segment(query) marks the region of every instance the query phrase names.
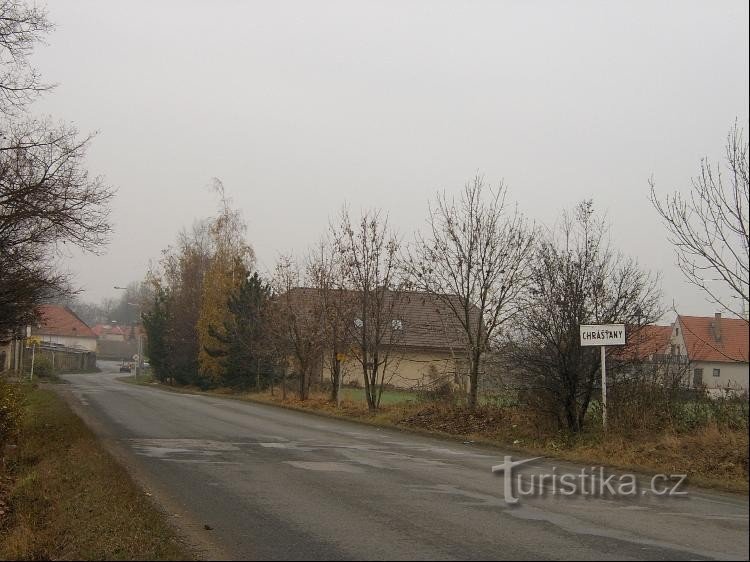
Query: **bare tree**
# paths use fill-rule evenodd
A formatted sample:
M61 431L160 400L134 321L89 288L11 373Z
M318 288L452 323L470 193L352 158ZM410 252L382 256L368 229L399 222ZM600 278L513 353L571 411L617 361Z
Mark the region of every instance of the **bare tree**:
M35 307L45 301L56 300L66 294L71 294L68 277L58 272L52 263L50 264L47 256L38 251L33 253L22 248L0 252L0 342L10 335L22 336L21 328L32 323L35 319Z
M352 327L355 316L355 300L351 291L346 290L342 257L336 249L338 245L324 238L310 254L307 267L310 280L317 293L316 297L320 307L322 346L323 361L329 372L331 385L331 401L339 402L338 392L341 381L343 356L347 355L351 346Z
M11 115L20 111L39 94L50 88L42 83L40 76L36 69L30 65L29 58L34 48L52 28L44 9L34 5L30 7L18 0L1 0L0 5L0 114Z
M107 241L110 233L109 205L115 192L99 177L90 177L85 167L85 155L92 137L80 137L74 128L65 124L56 124L46 119L33 119L26 114L28 104L49 87L43 84L29 60L35 46L51 28L44 10L35 6L30 7L18 0L0 0L0 264L0 332L28 323L33 316L34 307L45 300L56 299L73 292L68 276L58 272L56 260L67 246L73 246L87 252L98 252Z
M397 258L400 244L396 234L388 227L388 219L378 211L373 210L364 212L357 223L353 224L346 208L341 211L340 224L331 227L336 250L343 260L344 279L348 288L354 292L354 319L349 328L353 345L351 350L362 369L367 403L370 411L379 408L383 390L388 381L388 369L397 358L394 348L401 333L397 328L401 286Z
M303 286L305 280L304 273L295 259L289 255L281 256L276 266L273 280L274 296L272 300L272 316L271 325L276 336L277 346L283 356L292 357L292 363L298 377L298 394L301 401L308 398L314 368L319 364L322 350L322 311L316 290ZM283 392L286 393L286 368L283 374Z
M747 321L745 313L748 309L749 257L750 229L748 223L748 209L750 194L748 183L748 142L743 137L743 132L735 122L727 137L725 149L726 166L728 173L724 175L719 165L713 166L705 157L701 162L699 175L693 179L690 194L687 198L676 192L662 202L657 197L653 179L650 180L652 202L667 228L670 240L676 248L678 266L687 280L706 293L711 300L725 310Z
M57 272L55 260L65 247L74 246L88 252L97 252L107 242L111 227L109 221L109 204L115 192L100 178L90 178L84 167L85 154L89 139L77 139L74 131L64 126L54 130L14 128L0 153L0 260L3 264L4 273L0 275L0 316L12 324L20 325L27 321L12 310L29 312L38 303L70 290L68 277Z
M491 341L506 322L517 313L519 296L523 292L533 247L534 233L516 208L510 208L506 202L507 188L502 184L496 189L486 188L481 175L467 183L459 199L450 198L444 193L437 195L436 204L429 209L427 238L417 234L415 254L405 261L413 285L434 295L455 316L465 335L465 351L469 366L469 407L475 408L478 398L478 383L483 356L488 351Z
M557 420L559 426L576 433L582 429L600 373L599 349L580 345L579 325L618 323L639 326L653 322L661 316L658 277L641 270L635 260L626 258L612 249L607 242L608 226L595 216L592 201L585 201L577 207L575 215L565 213L560 226L547 232L536 245L534 259L531 266L524 312L515 322L516 328L508 333L510 344L505 348L511 362L523 375L528 397L534 405ZM608 370L608 375L617 377L617 369ZM626 366L621 361L617 368Z

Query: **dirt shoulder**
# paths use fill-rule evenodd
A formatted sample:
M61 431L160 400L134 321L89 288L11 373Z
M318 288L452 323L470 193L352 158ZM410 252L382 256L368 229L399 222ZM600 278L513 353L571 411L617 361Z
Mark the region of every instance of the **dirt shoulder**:
M3 478L5 513L0 516L0 559L102 559L177 560L194 558L190 547L178 537L162 513L133 481L127 472L105 449L93 433L56 392L48 388L29 386L25 389L25 412L19 440L6 457Z

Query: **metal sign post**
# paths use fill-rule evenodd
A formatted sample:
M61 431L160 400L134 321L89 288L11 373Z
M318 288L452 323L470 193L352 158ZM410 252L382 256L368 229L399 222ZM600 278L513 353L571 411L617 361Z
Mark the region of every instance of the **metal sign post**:
M600 349L601 349L601 363L602 397L602 420L603 426L606 431L607 427L607 402L606 379L606 360L605 347L603 344Z
M620 346L625 345L626 341L625 328L625 324L611 324L607 325L580 325L580 346L600 346L601 352L602 416L602 421L605 431L607 427L607 394L606 389L607 385L606 376L606 346Z
M41 339L37 336L29 336L26 341L31 344L32 348L32 352L30 372L30 381L33 380L34 373L35 359L35 350L36 346L41 344Z
M33 380L34 373L35 353L36 342L32 342L32 355L30 373L30 380Z

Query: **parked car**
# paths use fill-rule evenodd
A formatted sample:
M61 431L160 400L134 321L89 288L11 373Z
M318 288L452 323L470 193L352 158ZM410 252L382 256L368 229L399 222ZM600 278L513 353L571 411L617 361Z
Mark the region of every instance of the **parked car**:
M131 371L131 365L128 363L122 363L119 369L120 373L125 372L130 373Z

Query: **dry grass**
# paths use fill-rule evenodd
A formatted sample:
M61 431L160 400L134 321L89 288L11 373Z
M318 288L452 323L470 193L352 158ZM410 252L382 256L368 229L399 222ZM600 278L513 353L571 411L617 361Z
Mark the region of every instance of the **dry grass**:
M361 402L343 402L340 410L323 395L313 394L309 400L302 402L292 397L283 403L279 395L273 397L267 394L245 394L243 398L380 425L420 430L513 449L587 464L595 463L634 471L668 473L688 473L690 481L696 484L733 491L748 491L748 433L742 429L719 428L714 424L687 432L663 430L656 432L623 433L613 430L606 435L597 428L576 436L554 431L530 412L520 408L482 407L473 412L450 404L432 403L403 404L385 407L376 413L370 413Z
M6 501L10 511L0 522L0 559L59 559L66 560L121 559L162 560L190 558L190 554L176 537L162 515L132 481L128 475L98 443L94 435L60 398L49 390L28 388L26 394L27 405L18 446L7 460L6 470L10 478L6 487Z

